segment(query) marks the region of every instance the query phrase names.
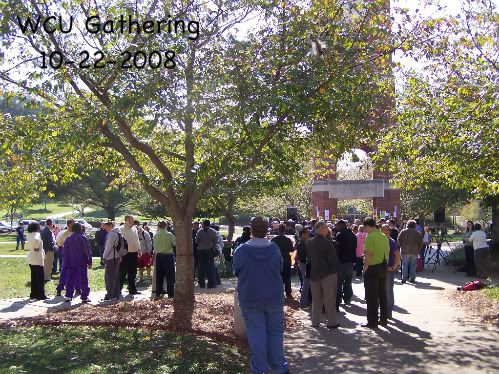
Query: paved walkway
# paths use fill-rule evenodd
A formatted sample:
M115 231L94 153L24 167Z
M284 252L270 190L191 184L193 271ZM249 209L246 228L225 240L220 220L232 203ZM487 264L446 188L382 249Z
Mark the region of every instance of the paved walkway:
M462 273L451 274L447 268L419 275L416 286L407 284L403 285L397 279L395 287L396 306L394 314L395 321L386 328L380 328L374 331L358 325L366 322L366 306L363 298L364 294L363 283L356 281L354 287L355 298L351 306L341 307L339 320L341 327L337 330L328 330L322 325L316 329L312 328L309 319L305 320L305 327L293 331L286 336L286 353L293 372L300 373L361 373L365 374L394 373L453 373L499 373L499 328L479 323L451 305L444 295L446 290L453 289L467 280Z

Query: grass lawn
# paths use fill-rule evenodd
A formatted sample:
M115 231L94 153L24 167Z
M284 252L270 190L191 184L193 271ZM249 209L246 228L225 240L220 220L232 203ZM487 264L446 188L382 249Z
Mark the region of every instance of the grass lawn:
M0 282L0 299L11 298L28 298L30 291L30 271L29 266L26 264L25 258L0 258ZM92 295L92 291L103 290L105 289L104 275L104 268L99 267L98 261L94 264L94 268L88 271L89 277L89 283L91 291L90 298ZM57 279L55 279L45 285L46 294L50 297L56 294Z
M37 204L25 209L23 213L26 217L30 219L33 217L41 219L45 219L48 215L54 215L72 211L72 207L70 205L66 205L58 203L47 203L45 210L45 204Z
M0 243L0 255L21 255L26 256L27 252L28 251L22 251L21 249L21 245L19 246L19 250L15 252L16 245L15 241L11 243Z
M0 234L0 242L16 242L16 235L14 234Z
M78 327L42 327L21 328L0 331L0 372L19 373L69 373L238 373L245 373L248 361L245 352L227 344L217 343L201 338L157 331L147 331L139 329L125 329Z
M486 296L488 298L496 301L499 302L499 287L495 286L497 287L485 289L482 291Z

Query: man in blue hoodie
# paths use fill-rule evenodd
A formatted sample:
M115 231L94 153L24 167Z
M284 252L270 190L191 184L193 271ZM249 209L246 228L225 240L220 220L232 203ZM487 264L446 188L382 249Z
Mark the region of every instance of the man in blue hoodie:
M274 373L289 373L287 361L284 356L284 304L283 285L281 276L282 264L281 252L276 244L266 239L268 228L268 222L261 217L255 217L251 223L251 229L252 239L241 245L235 250L233 258L233 267L234 275L238 278L237 289L238 300L245 321L249 346L252 354L250 364L252 373L267 373L270 366Z

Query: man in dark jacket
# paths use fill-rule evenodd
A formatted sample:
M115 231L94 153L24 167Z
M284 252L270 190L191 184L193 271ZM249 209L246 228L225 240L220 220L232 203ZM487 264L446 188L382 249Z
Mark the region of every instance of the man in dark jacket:
M294 251L292 241L285 234L286 228L284 224L280 224L277 230L278 235L271 240L276 243L280 250L283 261L282 279L285 287L286 298L292 298L291 281L291 260L290 253Z
M41 238L43 243L43 247L45 251L44 272L44 278L45 282L51 281L51 276L53 268L54 254L57 249L54 237L51 229L53 225L53 220L49 218L46 221L44 229L40 233Z
M197 246L198 270L198 284L200 288L205 288L205 277L208 281L208 288L216 288L217 285L216 280L216 274L214 260L214 250L218 244L217 232L212 228L209 220L205 220L203 223L203 227L197 233L195 239Z
M340 220L335 224L338 231L335 238L337 245L339 263L338 272L337 302L336 305L338 311L342 298L345 304L350 304L353 293L352 287L353 267L356 257L357 238L353 232L347 226L345 221Z
M340 326L336 321L336 303L335 294L336 296L338 261L337 254L333 243L325 237L329 231L328 227L324 221L318 221L315 226L315 237L307 241L307 259L311 262L310 277L309 276L312 295L312 313L311 315L313 327L318 327L323 305L325 306L327 318L328 317L327 328L336 328Z

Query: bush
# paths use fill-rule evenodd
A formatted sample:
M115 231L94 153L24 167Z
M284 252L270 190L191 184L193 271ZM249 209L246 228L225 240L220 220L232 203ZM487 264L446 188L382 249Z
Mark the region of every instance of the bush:
M230 262L224 262L216 265L218 269L220 277L221 278L232 278L234 277L232 267L232 263Z
M449 265L450 266L459 268L460 267L464 267L465 265L465 259L464 246L463 244L459 244L454 248L446 258L447 261Z

